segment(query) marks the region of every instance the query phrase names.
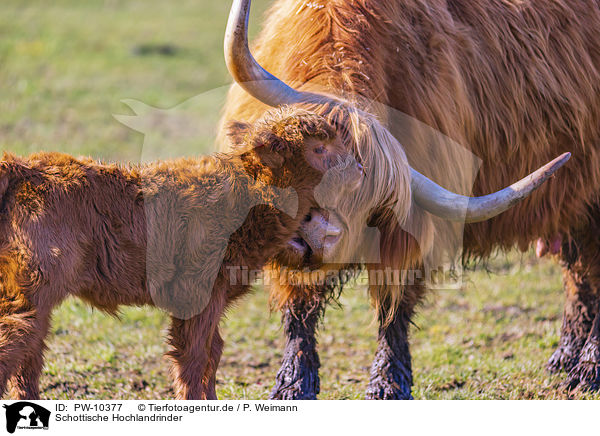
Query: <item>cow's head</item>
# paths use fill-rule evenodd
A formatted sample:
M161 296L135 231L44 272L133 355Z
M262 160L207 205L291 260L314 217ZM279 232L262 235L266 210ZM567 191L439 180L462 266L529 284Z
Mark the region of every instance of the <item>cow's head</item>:
M480 197L466 197L446 190L410 167L402 147L386 128L375 117L343 99L323 94L295 90L274 76L257 63L248 49L247 28L250 0L234 0L225 36L225 56L228 68L237 83L253 96L269 106L293 105L302 107L327 117L336 128L345 148L353 153L364 167L365 181L358 190L342 198L331 208L317 204L279 261L292 265L307 265L325 262L348 263L348 254L369 243L365 230L369 225L392 233L412 220L423 219L425 212L443 219L465 223L484 221L498 215L529 195L569 159L570 154L566 153L513 185L494 193ZM413 234L419 241L421 252L427 249L427 229L413 222L410 226ZM382 234L387 240L389 250L402 254L401 242ZM414 235L415 229L424 234Z

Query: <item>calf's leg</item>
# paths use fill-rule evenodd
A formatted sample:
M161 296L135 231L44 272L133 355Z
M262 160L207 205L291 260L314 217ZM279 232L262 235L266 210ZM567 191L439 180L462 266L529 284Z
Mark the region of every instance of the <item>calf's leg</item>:
M0 298L0 397L5 393L7 385L13 375L17 375L17 390L12 392L19 398L39 398L39 389L38 385L39 377L43 363L43 342L48 328L49 316L38 312L23 296L10 297L6 294ZM27 364L34 365L28 369Z
M10 380L11 396L12 398L24 400L34 400L40 398L40 389L39 382L44 363L44 353L46 349L45 341L50 323L49 317L40 320L39 330L29 345L27 354L20 364L16 372Z
M173 317L168 340L173 349L167 354L172 362L172 374L174 378L174 387L177 399L201 399L212 400L217 399L215 389L215 375L223 344L218 331L218 325L223 313L225 305L224 298L225 294L213 290L213 297L205 309L200 314L185 320Z
M209 359L205 374L202 380L206 380L206 390L209 394L210 399L216 399L216 375L218 367L222 354L224 343L218 329L214 333L209 354Z
M200 314L189 320L173 318L169 335L169 342L172 348L167 354L172 362L172 375L174 379L174 388L177 399L190 399L194 400L205 399L213 399L206 390L206 384L203 384L203 378L207 368L209 356L210 332L205 323Z

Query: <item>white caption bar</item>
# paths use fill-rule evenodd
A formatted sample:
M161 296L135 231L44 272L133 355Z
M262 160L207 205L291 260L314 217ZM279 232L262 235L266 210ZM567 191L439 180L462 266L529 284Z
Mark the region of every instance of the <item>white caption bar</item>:
M534 434L577 434L581 432L597 432L595 421L589 418L597 415L598 402L589 401L417 401L407 402L325 401L272 402L266 401L145 401L0 401L0 435L6 434L43 436L50 435L80 436L103 435L200 435L205 434L282 435L286 436L320 434L332 435L375 434L479 435Z

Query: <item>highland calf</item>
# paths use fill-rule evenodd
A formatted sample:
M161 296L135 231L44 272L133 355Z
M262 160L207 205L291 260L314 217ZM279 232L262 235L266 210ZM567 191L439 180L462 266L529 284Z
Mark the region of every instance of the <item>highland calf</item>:
M315 188L329 199L357 188L362 178L362 168L353 158L347 159L332 127L322 118L291 106L270 112L251 125L232 123L229 134L236 150L229 154L127 167L100 163L56 153L39 153L23 159L6 154L0 165L0 397L10 381L12 396L22 399L39 398L39 380L52 309L68 296L75 296L106 312L115 314L121 305L156 305L170 312L172 319L169 335L175 391L179 399L215 399L215 377L223 345L218 325L228 304L248 292L249 287L230 275L239 265L258 270L292 238L313 203ZM338 186L322 186L323 174L336 170Z

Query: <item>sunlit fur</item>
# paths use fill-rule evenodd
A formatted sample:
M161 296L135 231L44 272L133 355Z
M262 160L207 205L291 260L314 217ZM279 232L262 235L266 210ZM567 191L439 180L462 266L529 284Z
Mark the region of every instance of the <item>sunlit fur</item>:
M364 232L366 226L377 227L382 236L380 247L374 247L381 255L384 265L403 271L421 268L424 258L430 254L435 230L431 219L414 206L411 199L410 178L409 168L405 154L398 142L375 116L357 109L355 102L340 101L340 104L316 105L301 105L308 110L324 116L330 124L337 127L338 133L344 144L353 152L364 167L365 177L358 190L340 197L333 210L344 219L344 236L336 248L336 253L331 257L337 263L322 266L325 270L340 269L357 269L356 263L345 264L337 259L357 259L368 251L367 246L372 243ZM416 295L406 293L407 287L388 285L369 286L372 299L376 307L385 302L390 320L403 298L415 299ZM279 286L280 280L274 280L272 298L277 307L283 306L289 298L303 296L311 299L312 286ZM285 266L303 266L289 261L285 256L280 256L274 268ZM418 285L410 289L418 289Z
M507 249L516 245L525 250L536 237L551 238L558 234L568 237L589 224L590 205L596 205L600 186L600 6L595 0L547 1L517 0L316 0L278 0L268 12L263 28L252 50L259 63L292 86L302 89L323 89L352 100L382 103L362 105L364 109L374 112L396 137L404 138L402 145L411 165L446 187L461 187L463 167L454 155L429 138L425 130L411 132L404 119L388 108L393 108L435 129L460 144L483 161L471 192L476 195L487 194L510 184L565 151L573 152L571 161L551 180L519 205L488 221L467 226L465 230L464 258L486 258L497 248ZM223 118L256 119L266 107L234 85L230 91ZM391 183L390 174L381 167L390 163L375 159L370 163L372 173L381 179L381 184ZM412 252L409 247L388 239L389 255L400 258ZM387 151L386 159L404 158L400 151ZM406 310L410 314L413 301L405 301ZM365 216L370 205L360 206ZM472 186L462 185L468 194Z

